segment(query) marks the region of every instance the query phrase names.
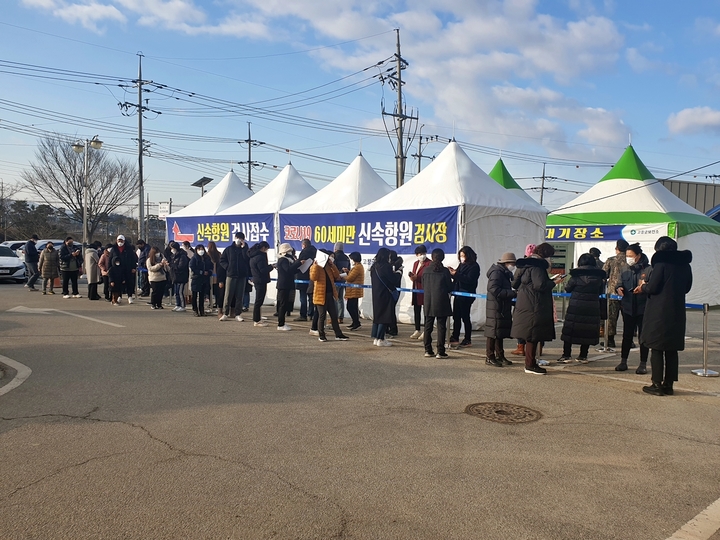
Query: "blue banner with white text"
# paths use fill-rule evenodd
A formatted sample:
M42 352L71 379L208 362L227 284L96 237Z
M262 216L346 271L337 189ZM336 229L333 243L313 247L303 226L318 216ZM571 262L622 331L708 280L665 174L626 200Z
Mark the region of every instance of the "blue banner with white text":
M434 248L441 248L447 253L453 253L457 251L458 206L442 208L429 209L321 214L280 214L280 242L288 242L299 252L302 239L308 238L318 248L333 250L335 242L343 242L345 254L355 251L362 253L374 253L383 246L400 254L413 254L417 245L425 245L430 253Z
M268 242L273 250L275 247L274 214L259 214L255 215L200 216L182 217L175 217L169 216L167 220L168 236L169 241L176 241L180 243L188 240L193 246L200 243L205 244L211 241L215 242L218 248L222 249L233 243L235 232L243 232L247 241L250 245L262 241Z

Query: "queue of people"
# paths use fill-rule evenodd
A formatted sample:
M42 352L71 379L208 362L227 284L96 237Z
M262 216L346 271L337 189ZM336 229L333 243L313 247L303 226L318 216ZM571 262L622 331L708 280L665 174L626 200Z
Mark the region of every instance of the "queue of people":
M88 299L101 300L97 287L102 283L104 299L119 307L124 295L131 305L137 288L153 310L163 310L163 298L173 292L176 313L186 311L187 287L194 316L207 316L206 305L217 310L219 321L244 321L242 313L249 309L249 291L256 290L252 316L254 327L269 326L262 310L272 270L277 270L277 331L291 331L285 320L293 311L296 291L300 296L300 314L294 321L311 321L310 334L327 343L326 326L331 326L336 341L348 340L341 327L346 307L351 320L348 331L360 329L359 301L364 297L365 269L359 252L345 253L342 243L335 244L335 251L317 250L306 238L298 257L290 244L280 244L276 264L268 262L269 243L263 241L249 247L242 232L236 233L234 242L221 253L213 242L193 246L171 241L164 251L139 240L137 249L120 234L112 245L90 244L83 255L69 236L58 250L50 241L35 258L33 251L36 235L27 242L32 275L26 286L32 291L37 280L42 277L42 294L54 294L54 280L61 276L63 298L79 298L78 277L83 268L88 278ZM649 357L653 382L642 390L652 395L671 395L678 376L678 352L684 349L685 322L685 297L692 285L691 252L678 250L676 241L662 236L655 245L655 253L650 262L640 246L618 239L615 256L602 263L597 248L580 256L563 289L571 295L560 337L564 349L558 363L572 363L572 345L581 346L575 362L587 363L590 346L599 344L602 318L623 317L621 359L615 370L625 372L636 331L640 342L640 360L635 374L646 374ZM549 276L554 249L549 243L527 246L525 258L517 259L513 253L505 253L488 269L485 331L486 365L497 367L513 365L506 357L503 340L514 337L522 348L526 373L543 375L547 372L539 361L543 344L555 340L557 317L552 291L568 277L564 275ZM409 339L422 339L425 357L448 358L447 349L472 346L471 312L481 271L473 248L464 245L458 252L458 268L444 265L445 252L435 248L428 259L426 246L417 246L409 277L411 281L414 330ZM397 334L397 305L404 260L387 248L379 248L370 269L373 345L388 348ZM610 309L603 313L602 291L622 297L610 302ZM612 347L617 323L611 320L606 338ZM448 338L448 321L452 317L452 332ZM433 347L434 330L438 336Z

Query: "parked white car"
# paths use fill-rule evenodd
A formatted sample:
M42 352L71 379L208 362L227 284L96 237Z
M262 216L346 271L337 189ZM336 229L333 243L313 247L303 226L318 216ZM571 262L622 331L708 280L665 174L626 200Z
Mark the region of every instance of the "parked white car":
M25 280L25 266L24 264L13 250L6 246L0 246L0 280L13 280L19 283L23 283Z

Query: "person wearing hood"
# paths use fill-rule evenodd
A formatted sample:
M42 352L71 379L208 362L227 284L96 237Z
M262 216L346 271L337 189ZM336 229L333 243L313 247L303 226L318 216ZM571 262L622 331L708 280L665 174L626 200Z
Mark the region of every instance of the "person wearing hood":
M189 260L186 251L180 248L180 245L174 241L169 244L171 252L169 261L171 274L173 283L173 290L176 301L176 307L172 309L175 312L182 312L186 311L186 301L185 292L187 284L189 280Z
M276 265L277 269L277 295L278 331L288 331L292 329L285 321L292 295L295 289L295 284L294 282L297 271L304 262L304 260L295 260L292 254L293 250L289 243L284 243L279 246L278 253L279 257Z
M253 246L248 252L249 258L249 263L252 276L253 285L255 289L255 298L253 310L253 321L255 327L265 327L268 325L263 318L261 314L261 309L267 293L267 284L271 282L270 275L275 266L269 264L267 253L269 250L270 246L266 241L261 241Z
M627 362L635 331L640 335L642 331L647 295L640 290L639 285L642 281L647 282L651 271L647 256L643 253L639 243L629 245L626 251L626 261L628 265L628 270L624 271L615 292L622 297L621 304L621 310L623 318L623 333L620 364L615 367L615 371L624 371L628 369ZM646 374L649 349L641 343L640 348L640 362L635 374Z
M329 314L332 327L335 334L335 340L340 341L347 341L349 338L343 334L339 325L336 308L337 292L337 288L334 283L340 280L340 274L334 263L334 255L332 251L320 250L328 256L328 258L323 267L316 260L310 268L310 278L314 284L313 301L318 315L317 330L311 330L312 336L316 331L320 342L328 342L325 332L325 323Z
M471 247L463 246L459 251L458 256L459 264L457 269L449 268L454 284L454 291L475 294L480 276L480 267L477 261L477 255ZM471 347L472 325L470 314L471 307L475 300L475 297L459 296L454 296L453 303L453 330L450 340L450 346ZM461 323L464 327L464 341L459 342Z
M561 338L563 342L563 353L558 363L568 363L572 361L572 344L580 344L580 351L576 361L587 363L589 346L599 343L600 333L600 305L597 299L602 292L606 275L603 269L598 268L594 255L587 253L580 256L577 267L570 271L570 278L566 284L565 291L571 294L566 315L562 329Z
M408 276L412 282L412 289L423 291L423 285L422 277L425 270L431 263L427 256L427 249L425 245L420 245L415 248L415 253L416 259L413 263L412 271L408 272ZM415 331L411 334L410 339L415 339L419 340L423 338L422 322L422 313L424 301L424 294L421 292L413 292L411 302L414 313L414 321Z
M170 265L158 248L152 246L146 258L146 267L148 275L148 279L151 289L150 301L152 310L163 309L162 300L166 285L167 279L167 275L166 271Z
M43 279L43 287L42 292L45 296L49 285L49 294L54 295L54 280L60 276L60 262L58 250L54 249L54 246L52 242L48 242L42 251L39 257L39 262L38 269Z
M692 287L693 279L691 266L692 254L689 250L678 251L677 243L666 235L658 239L654 247L656 252L651 261L652 271L647 282L641 281L639 285L641 291L648 295L640 340L641 344L651 349L650 359L652 385L643 387L644 392L654 395L673 395L673 383L678 380L679 359L678 351L684 350L686 325L685 297Z
M203 244L197 244L195 248L193 256L189 262L190 277L192 284L192 296L191 300L193 312L195 316L205 316L205 295L209 296L210 288L210 279L213 272L213 265L212 260L207 253Z
M312 290L310 290L310 283L298 283L296 288L300 297L300 315L293 320L299 322L308 320L308 318L312 319L315 313L314 306L312 302ZM317 249L312 245L310 240L306 238L302 240L301 246L302 248L298 258L304 261L316 259ZM310 281L309 272L309 268L304 272L297 273L297 279L301 281Z
M349 257L344 252L344 242L336 242L334 246L334 263L341 275L342 274L348 274L351 265ZM336 301L337 306L338 318L339 324L343 324L345 312L344 300L345 292L345 287L338 287L338 297Z
M524 357L525 353L525 339L517 339L517 345L516 349L510 352L511 355L522 356ZM531 244L526 245L525 252L525 258L530 257L533 253L537 245L531 243Z
M513 364L505 356L503 340L511 336L513 299L518 295L512 288L511 284L516 263L515 253L507 252L500 257L499 261L491 266L486 275L488 279L487 292L485 333L486 339L486 364L496 367Z
M629 244L625 239L618 239L615 250L616 255L607 258L603 266L603 270L607 273L607 290L611 292L616 290L619 284L621 275L628 268L626 260L626 250ZM608 326L607 347L615 347L615 338L617 322L620 311L620 301L611 299L609 301L603 300L607 304L608 308L607 316L608 320Z
M96 241L88 246L85 252L84 261L84 267L87 279L88 287L88 298L93 301L102 299L97 293L98 285L101 280L101 276L98 264L100 256L98 250L101 246L100 242Z
M537 348L539 343L553 340L556 336L554 322L552 292L555 286L561 282L563 278L559 276L553 280L549 276L550 260L554 253L554 249L549 243L541 243L535 247L532 256L517 261L517 269L513 277L512 287L517 290L517 299L511 331L511 336L515 338L521 338L525 340L525 373L542 375L546 374L546 370L537 364Z
M125 269L123 268L122 261L119 257L116 256L112 258L109 275L112 299L112 305L116 306L120 305L119 298L126 289L125 279L126 275Z
M103 284L103 294L106 301L111 302L111 296L109 274L112 258L112 244L107 244L100 255L98 262L98 267L100 271Z
M123 235L118 235L112 251L112 258L117 258L121 261L121 265L125 274L124 280L125 288L122 292L126 293L128 297L128 303L132 305L135 292L138 259L135 248L127 242Z

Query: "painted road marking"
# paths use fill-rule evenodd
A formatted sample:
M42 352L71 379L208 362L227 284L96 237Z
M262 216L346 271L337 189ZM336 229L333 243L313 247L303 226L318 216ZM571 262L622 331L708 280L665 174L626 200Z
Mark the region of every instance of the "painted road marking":
M713 536L720 528L720 499L718 499L686 524L671 536L667 540L707 540Z
M16 370L17 373L13 380L0 388L0 396L3 395L16 388L28 379L32 372L30 368L22 364L4 356L0 355L0 363L4 364Z
M118 324L70 312L51 308L30 308L23 306L17 306L6 311L11 312L21 313L42 314L58 313L67 315L114 327L119 328L125 328L125 326Z

